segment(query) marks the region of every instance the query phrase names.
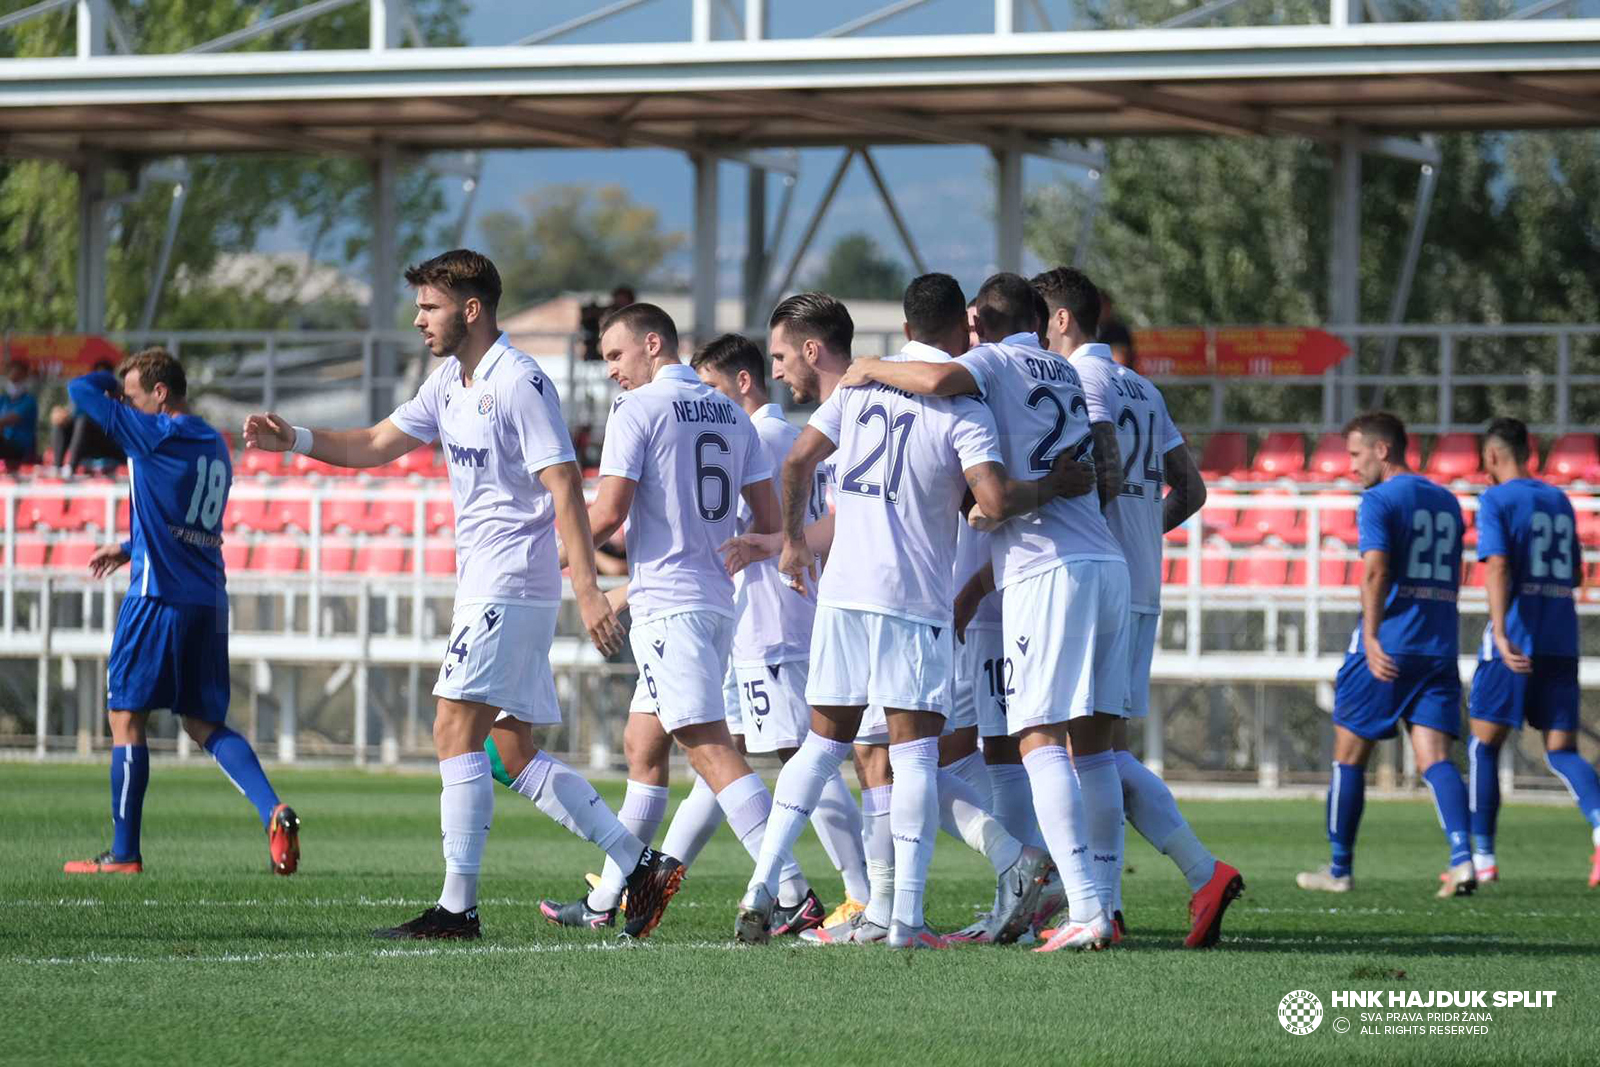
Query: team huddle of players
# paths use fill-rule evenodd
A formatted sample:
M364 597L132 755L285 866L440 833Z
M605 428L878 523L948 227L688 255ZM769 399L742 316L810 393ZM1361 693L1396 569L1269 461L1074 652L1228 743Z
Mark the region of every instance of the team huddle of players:
M816 944L940 948L956 942L1038 942L1037 951L1106 948L1126 936L1120 889L1126 823L1173 860L1191 886L1187 946L1212 946L1244 879L1199 842L1164 783L1128 751L1127 719L1146 714L1159 613L1161 538L1201 507L1206 489L1156 387L1095 342L1102 295L1079 270L991 276L970 301L949 275L922 275L904 293L906 347L886 359L852 359L853 324L843 303L818 292L788 297L770 315L767 354L738 334L714 338L683 364L673 320L649 303L615 308L601 325L600 351L621 392L607 420L598 484L588 503L554 384L495 324L500 278L486 257L459 249L410 269L419 331L439 364L413 399L367 430L308 430L268 413L245 420L247 447L300 452L335 465L369 468L442 440L455 507L458 581L453 619L435 690L445 881L438 903L381 938L477 938L477 892L498 780L605 853L604 869L575 900L540 904L551 923L649 936L700 850L725 820L756 865L733 924L741 942L794 934ZM1561 493L1527 477L1527 430L1509 419L1490 426L1484 460L1497 485L1481 498L1479 557L1488 559L1491 617L1472 694L1471 795L1448 756L1460 717L1455 654L1462 523L1455 497L1406 471L1404 427L1381 413L1357 418L1346 431L1354 468L1368 489L1360 510L1363 616L1337 684L1334 777L1328 805L1333 864L1299 879L1304 888L1346 891L1367 755L1404 718L1452 848L1442 896L1468 892L1492 877L1497 747L1525 715L1547 734L1552 764L1597 830L1593 884L1600 880L1600 782L1576 751L1577 635L1572 590L1580 570L1572 509ZM608 655L628 639L640 672L623 740L630 775L622 808L614 813L580 774L536 745L532 728L561 721L549 660L565 569L587 635ZM232 480L225 465L172 478L173 514L138 492L125 560L202 552L222 589L216 507L181 507ZM923 919L928 870L940 828L988 858L997 879L991 908L967 929L941 935ZM843 880L846 901L829 915L792 852L809 822ZM626 527L627 586L601 593L593 548ZM685 752L696 778L657 849L673 745ZM145 692L117 711L138 724L157 705L221 725L226 689L185 710ZM115 847L79 870L137 864L137 809L130 854L113 760ZM767 399L767 368L802 403L820 404L802 430ZM119 621L116 645L164 663L149 643L182 638ZM275 858L299 842L260 778ZM784 766L770 793L746 754L776 753ZM195 417L155 404L151 418L187 426ZM859 806L840 772L849 760L862 786Z

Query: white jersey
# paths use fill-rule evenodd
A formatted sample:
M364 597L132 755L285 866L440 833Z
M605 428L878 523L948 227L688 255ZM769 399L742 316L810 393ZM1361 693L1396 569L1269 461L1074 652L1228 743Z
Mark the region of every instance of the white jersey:
M771 478L771 466L748 417L727 398L703 384L691 368L681 364L662 368L651 383L617 396L608 418L599 475L624 477L637 483L627 523L626 548L629 567L629 603L634 625L685 611L703 610L733 617L733 586L718 548L736 532L736 506L743 487Z
M559 605L562 594L551 496L537 476L544 467L576 459L555 386L530 356L510 346L504 333L478 363L472 384L463 384L460 363L452 355L424 381L416 396L400 405L389 418L399 430L423 442L443 442L456 519L457 604L493 599L513 599Z
M1139 613L1160 613L1160 599L1163 527L1164 455L1184 442L1172 421L1160 391L1140 374L1113 361L1108 345L1089 344L1080 347L1067 359L1078 372L1087 401L1090 423L1107 422L1114 425L1125 473L1122 493L1105 509L1105 517L1126 558L1130 573L1130 609Z
M953 592L958 593L973 575L990 564L992 559L991 533L974 530L958 513L957 544L953 578ZM997 589L982 600L968 627L978 629L1001 629L1001 615L1002 593Z
M776 558L757 562L734 576L735 624L732 656L735 667L758 666L807 660L816 603L810 582L806 596L794 590L778 569ZM779 404L766 404L750 416L775 476L802 431L788 420ZM806 511L806 524L814 523L826 513L827 469L820 465L814 476ZM748 531L753 516L747 503L741 498L738 505L738 532Z
M972 374L996 425L1006 468L1013 479L1036 479L1048 473L1056 457L1065 451L1085 461L1093 457L1087 404L1077 373L1065 359L1038 347L1035 333L1020 333L971 350L956 361ZM1051 499L1040 510L1010 519L991 533L997 589L1074 560L1123 560L1123 555L1099 509L1094 492L1076 497Z
M949 625L953 614L952 570L960 505L966 492L963 471L1001 458L992 415L974 399L918 396L880 385L835 390L809 422L839 447L833 455L836 502L834 544L818 590L820 605L875 612L935 626ZM948 354L913 341L889 360L949 361Z

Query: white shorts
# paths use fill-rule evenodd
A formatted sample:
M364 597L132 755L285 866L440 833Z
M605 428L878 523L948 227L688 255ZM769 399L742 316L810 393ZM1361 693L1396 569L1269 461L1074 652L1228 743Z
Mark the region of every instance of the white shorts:
M629 637L640 674L630 712L655 714L668 734L684 727L725 719L724 681L732 642L733 618L708 611L684 611L632 626Z
M996 628L968 628L964 641L955 645L956 665L951 716L947 724L953 730L977 725L980 736L1007 736L1006 704L1007 673L1005 669L1003 630Z
M562 718L550 664L550 652L560 606L511 600L476 600L455 605L443 660L433 693L438 697L482 703L499 709L509 716L534 725L559 724Z
M1128 717L1141 718L1148 716L1149 707L1150 679L1153 657L1159 634L1160 614L1133 612L1129 619L1129 696Z
M742 736L744 732L743 717L739 694L739 687L735 670L730 662L726 672L723 685L724 716L731 735Z
M889 744L889 738L886 714L882 706L874 704L866 707L854 742L858 744L885 745Z
M954 641L950 625L937 626L870 611L820 605L815 613L806 701L813 706L859 706L873 704L889 708L949 713Z
M1008 678L1008 726L1013 735L1028 727L1058 723L1100 712L1126 716L1128 691L1129 583L1127 566L1121 561L1082 560L1069 562L1007 586L1003 606L1006 657L1002 665Z
M811 711L806 699L808 664L804 661L789 661L771 664L736 667L737 692L747 751L754 753L767 753L796 748L804 741L810 729Z

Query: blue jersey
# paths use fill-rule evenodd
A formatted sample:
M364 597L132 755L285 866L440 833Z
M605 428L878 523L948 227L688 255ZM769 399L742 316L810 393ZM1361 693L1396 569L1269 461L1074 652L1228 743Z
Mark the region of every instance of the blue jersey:
M226 442L207 422L195 415L148 415L105 395L119 385L112 373L101 371L70 381L69 394L78 411L92 418L125 450L130 466L132 527L130 540L125 546L131 558L130 595L153 597L170 603L223 606L226 600L220 529L231 482L231 463Z
M1379 551L1387 553L1391 581L1379 630L1379 644L1387 653L1455 657L1459 647L1457 598L1460 584L1463 523L1461 510L1454 494L1417 475L1408 473L1389 478L1363 493L1358 513L1360 552Z
M1578 584L1581 558L1576 536L1576 521L1573 506L1561 490L1533 478L1518 478L1489 489L1480 496L1478 558L1504 556L1509 566L1511 599L1505 625L1508 639L1527 655L1573 657L1578 656L1578 630L1573 591ZM1499 658L1491 639L1484 643L1484 659Z

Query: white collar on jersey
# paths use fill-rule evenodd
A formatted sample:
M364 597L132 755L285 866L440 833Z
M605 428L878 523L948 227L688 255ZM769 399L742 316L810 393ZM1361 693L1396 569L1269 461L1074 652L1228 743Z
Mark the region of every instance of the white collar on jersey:
M787 417L782 407L778 404L769 402L759 408L750 416L753 421L758 418L770 418L787 421Z
M1110 347L1106 344L1095 342L1089 342L1080 346L1072 352L1070 358L1080 356L1103 359L1107 361L1114 362L1113 356Z
M1024 331L1004 337L1001 343L1009 345L1024 347L1040 348L1037 332Z
M703 384L697 373L689 366L680 362L662 367L655 375L652 381L667 379Z
M493 345L486 351L476 367L473 379L474 383L487 379L499 358L510 348L508 334L502 331Z
M906 361L919 361L939 363L951 361L952 357L944 351L928 344L912 340L907 342L898 355Z

